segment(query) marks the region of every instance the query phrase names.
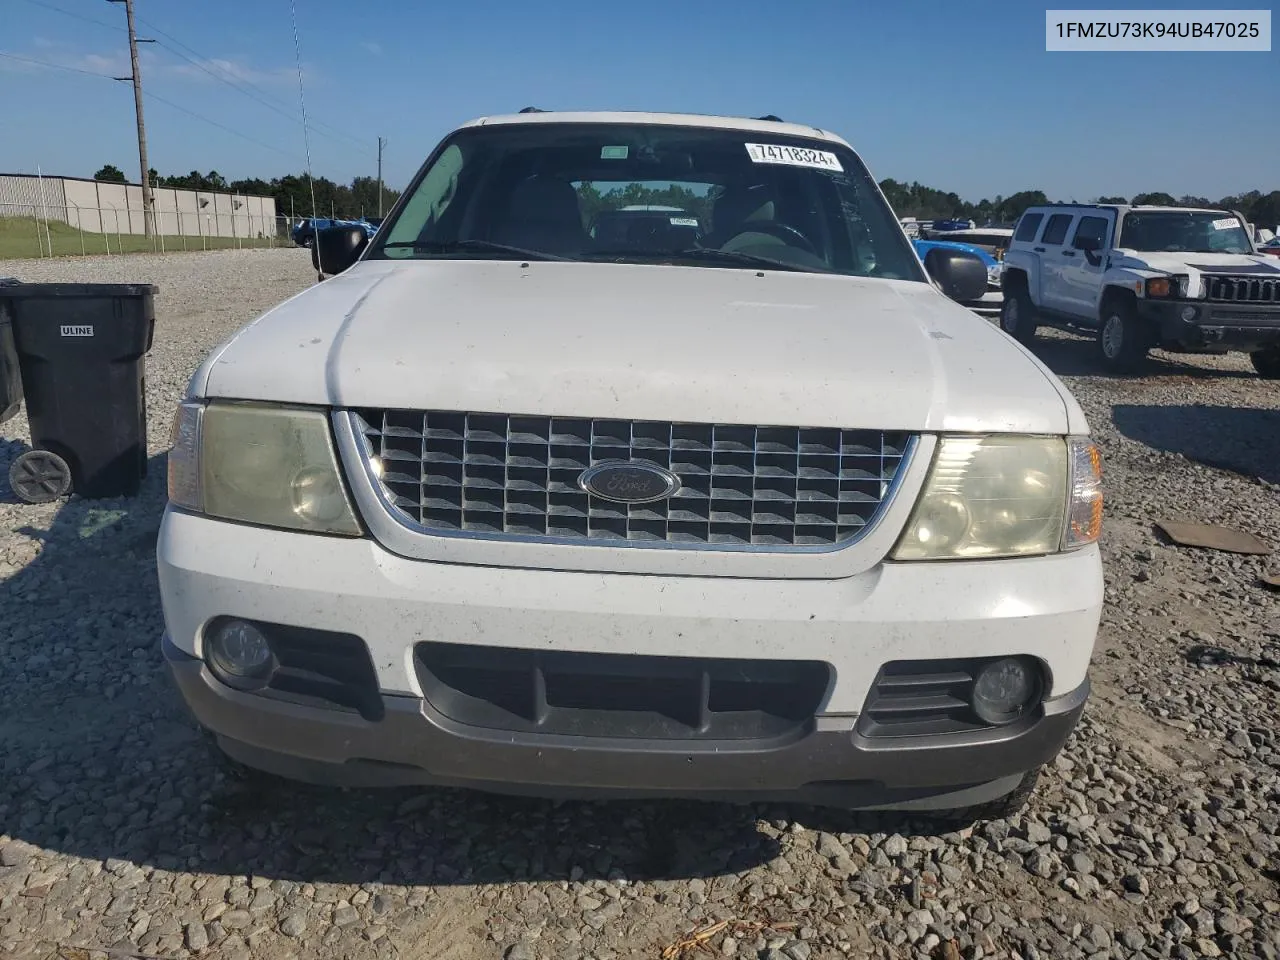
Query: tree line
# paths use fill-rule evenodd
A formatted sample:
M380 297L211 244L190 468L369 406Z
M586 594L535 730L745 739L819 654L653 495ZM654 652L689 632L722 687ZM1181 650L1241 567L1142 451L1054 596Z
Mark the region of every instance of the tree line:
M1012 225L1026 208L1051 202L1042 190L1022 191L1007 197L997 195L994 200L984 199L976 203L965 201L953 192L945 192L914 182L908 184L887 178L879 184L898 217L913 217L924 220L957 219L972 220L981 225ZM1224 197L1214 201L1206 197L1189 195L1178 197L1162 192L1139 193L1130 198L1118 195L1089 198L1089 202L1139 205L1144 204L1224 209L1238 211L1255 226L1273 229L1280 224L1280 189L1265 193L1254 190L1238 195Z
M976 202L966 201L953 192L944 191L915 182L905 183L889 178L879 183L896 215L926 220L971 219L982 225L1012 224L1026 208L1051 202L1043 190L1027 190ZM165 177L151 170L152 185L273 197L279 215L302 217L311 214L311 191L306 174L287 175L267 180L256 178L228 181L216 171ZM1273 229L1280 224L1280 189L1265 193L1254 190L1213 201L1206 197L1187 195L1178 197L1162 192L1140 193L1130 198L1118 195L1089 198L1091 202L1206 207L1239 211L1252 224ZM587 183L579 191L586 221L601 209L633 204L658 204L679 207L696 216L706 216L709 198L675 185L660 191L634 183L624 191L612 191L605 197ZM344 218L378 215L378 184L374 177L356 177L347 186L323 177L314 178L316 214ZM96 181L123 183L127 180L122 170L108 163L93 176ZM401 193L384 185L382 193L382 212L388 211Z
M258 178L228 180L215 170L204 173L194 170L184 175L163 176L153 169L149 172L152 186L268 197L274 199L278 215L297 217L310 216L312 209L311 184L306 173L276 177L269 180ZM339 184L325 177L314 177L315 208L318 216L349 219L364 216L371 217L379 215L378 186L376 177L355 177L349 185ZM107 164L95 173L93 179L101 182L128 183L124 173L116 166ZM381 210L385 214L400 196L400 192L383 184Z

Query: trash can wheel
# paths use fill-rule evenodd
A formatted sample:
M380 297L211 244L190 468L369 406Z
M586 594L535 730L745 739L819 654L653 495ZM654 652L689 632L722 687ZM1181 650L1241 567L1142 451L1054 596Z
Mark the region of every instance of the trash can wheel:
M66 461L57 454L46 450L31 450L22 454L12 463L9 473L10 487L20 499L28 503L44 503L56 500L68 494L72 485L71 470Z

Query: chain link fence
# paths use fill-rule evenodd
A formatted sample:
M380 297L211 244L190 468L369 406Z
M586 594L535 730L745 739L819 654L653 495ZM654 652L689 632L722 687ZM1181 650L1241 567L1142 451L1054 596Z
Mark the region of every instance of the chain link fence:
M226 213L215 210L194 212L158 211L153 214L154 226L151 237L146 236L143 211L130 207L45 206L40 204L0 202L0 260L64 256L111 255L229 249L252 249L294 246L289 217Z

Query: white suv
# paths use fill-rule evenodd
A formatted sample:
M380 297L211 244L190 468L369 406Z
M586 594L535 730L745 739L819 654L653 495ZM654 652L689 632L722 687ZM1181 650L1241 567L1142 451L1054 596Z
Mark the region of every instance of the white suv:
M322 231L313 253L328 279L268 312L217 349L194 375L177 415L158 562L165 620L164 657L196 718L240 765L306 780L352 784L444 784L535 794L793 799L862 808L952 809L1025 799L1039 767L1058 753L1082 712L1102 599L1099 460L1080 409L1063 385L1022 347L939 291L968 299L987 277L973 255L942 251L922 265L861 159L835 134L784 122L673 115L527 113L470 122L440 143L371 242L356 228ZM636 203L679 206L700 224L692 240L683 224L607 248L584 229L598 211Z
M1030 208L1022 215L1004 263L1002 329L1027 344L1042 323L1094 332L1104 366L1116 372L1134 372L1153 346L1180 353L1225 353L1231 350L1248 351L1260 377L1280 379L1280 263L1258 252L1242 219L1236 213L1220 210L1149 206L1054 205Z

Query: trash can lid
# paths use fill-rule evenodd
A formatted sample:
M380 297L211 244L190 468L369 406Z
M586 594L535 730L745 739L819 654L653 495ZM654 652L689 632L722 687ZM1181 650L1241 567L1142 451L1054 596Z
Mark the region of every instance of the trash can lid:
M28 298L140 298L156 294L160 288L154 284L101 283L28 283L3 277L0 281L0 297L9 299Z

